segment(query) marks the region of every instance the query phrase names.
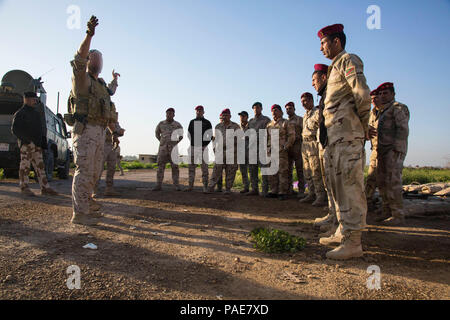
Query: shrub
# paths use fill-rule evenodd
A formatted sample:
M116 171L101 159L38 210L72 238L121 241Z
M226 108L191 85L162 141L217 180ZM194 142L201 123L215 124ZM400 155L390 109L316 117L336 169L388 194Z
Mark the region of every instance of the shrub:
M302 250L306 244L306 240L302 238L295 236L291 235L284 231L275 229L259 228L255 228L250 234L253 243L255 248L264 252L269 253L279 253L288 252L293 253Z

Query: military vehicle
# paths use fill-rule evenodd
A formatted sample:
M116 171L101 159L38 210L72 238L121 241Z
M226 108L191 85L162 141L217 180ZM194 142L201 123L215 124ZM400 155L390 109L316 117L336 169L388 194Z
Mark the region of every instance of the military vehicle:
M41 115L42 122L45 127L48 145L48 149L43 153L47 176L51 181L55 169L59 178L63 179L67 179L69 175L70 164L73 157L67 139L71 137L64 122L61 114L55 114L46 106L46 92L42 85L41 78L35 79L25 71L17 70L13 70L6 73L2 79L0 89L0 168L3 168L6 176L17 177L20 163L20 154L17 139L11 132L11 127L13 116L23 106L23 92L32 91L38 93L39 101L36 107Z

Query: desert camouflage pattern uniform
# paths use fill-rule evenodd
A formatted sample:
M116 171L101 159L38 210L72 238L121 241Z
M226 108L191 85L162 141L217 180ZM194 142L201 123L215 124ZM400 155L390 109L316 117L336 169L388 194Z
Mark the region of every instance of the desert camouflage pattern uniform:
M288 150L289 164L288 175L289 187L292 191L293 179L293 170L294 164L298 179L298 189L300 193L304 193L305 189L305 182L303 170L302 145L303 118L295 114L289 117L288 121L294 125L295 129L295 142L293 146Z
M245 163L243 164L239 164L239 169L241 173L242 177L242 181L244 186L244 190L249 190L250 183L249 180L249 140L246 136L245 139ZM248 131L249 127L249 126L248 122L246 125L240 125L240 127L244 133Z
M259 169L263 167L267 167L267 164L262 164L259 153L260 152L259 147L260 139L263 138L259 136L259 130L265 130L268 123L272 122L267 116L261 115L262 116L252 118L249 122L249 129L252 129L256 131L257 137L256 146L252 145L249 145L249 150L253 152L257 152L257 164L249 164L250 178L251 183L252 191L259 191ZM262 191L264 195L268 193L269 184L268 175L262 175Z
M353 54L349 54L344 50L335 57L328 71L327 93L325 100L325 107L323 113L328 134L328 143L324 156L324 164L328 172L331 190L336 206L336 212L341 232L345 235L352 231L362 231L366 225L367 204L364 189L364 181L363 170L365 159L363 150L368 130L368 123L371 103L369 94L370 90L366 83L366 79L363 73L363 63L359 57Z
M106 185L107 189L113 188L115 171L116 168L117 156L116 152L113 147L113 135L110 129L106 127L105 132L104 155L98 182L102 179L101 178L104 168L104 164L106 163L106 171L107 169L106 178ZM97 185L96 188L97 190Z
M295 126L286 119L280 117L277 121L273 120L267 125L268 143L268 151L271 157L273 156L272 151L273 147L272 143L274 131L279 130L279 152L278 156L279 160L279 166L278 171L276 174L269 176L269 178L271 193L275 194L286 195L289 191L289 161L288 150L295 144Z
M377 158L378 162L377 171L377 181L383 204L383 214L390 214L394 217L403 217L402 178L403 163L406 156L408 147L409 125L410 114L407 106L399 102L393 101L383 107L379 119L377 128L378 132Z
M366 178L365 191L366 197L368 204L374 200L374 196L377 185L377 149L378 139L376 135L374 138L370 139L371 143L371 153L367 179ZM378 126L379 117L381 113L381 111L374 107L370 112L369 125L376 129Z
M89 201L92 197L93 192L99 176L102 171L104 148L106 121L94 121L89 120L84 124L76 120L72 131L74 163L76 167L72 187L72 197L74 216L78 214L85 215L89 215ZM103 79L94 80L87 72L87 65L88 59L82 57L77 53L74 60L71 61L73 73L72 78L72 91L75 96L100 96L104 97L105 103L110 103L110 94L114 94L117 88L117 81L113 80L108 86L109 92L101 82Z
M233 141L226 141L226 130L231 130L235 131L240 130L240 126L237 123L230 121L228 125L224 123L219 123L215 128L215 138L214 142L215 148L216 162L213 169L212 176L210 180L208 188L211 190L215 187L219 180L221 180L223 171L225 170L225 186L227 191L230 191L233 186L235 179L236 173L238 169L237 158L237 138L234 138L234 161L233 164L226 164L226 151L229 144L233 144ZM222 164L218 163L218 158L217 142L218 132L219 130L223 138L223 145Z
M29 182L29 175L32 164L33 166L40 185L41 189L46 189L50 188L46 175L42 152L42 148L38 147L32 142L28 144L21 144L19 141L20 153L20 157L19 178L20 188L23 189L28 188Z
M119 169L121 173L121 175L124 175L124 173L123 169L121 165L121 149L119 145L116 145L114 149L114 150L116 154L116 162Z
M302 134L303 138L302 148L303 162L303 167L305 179L308 185L309 192L318 196L324 194L325 192L319 156L319 144L317 141L317 137L319 126L319 108L315 107L314 108L306 112L303 119L303 130Z
M157 178L157 185L161 186L163 182L164 176L165 167L167 163L171 163L172 173L172 178L174 186L179 186L179 166L173 162L172 157L172 152L178 152L178 140L172 142L172 135L174 131L182 129L182 125L178 122L174 120L170 122L166 120L159 122L156 128L155 133L156 137L160 142L157 161L158 165ZM182 136L182 132L180 130L180 134L178 137Z

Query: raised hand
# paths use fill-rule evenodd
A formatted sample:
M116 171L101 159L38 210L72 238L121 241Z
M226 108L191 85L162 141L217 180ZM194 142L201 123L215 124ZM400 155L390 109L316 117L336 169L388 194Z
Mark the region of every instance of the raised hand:
M95 16L91 16L91 17L87 24L87 29L86 33L91 37L95 35L95 29L98 25L98 20Z
M117 74L113 68L112 75L114 80L118 80L116 79L121 76L118 72Z

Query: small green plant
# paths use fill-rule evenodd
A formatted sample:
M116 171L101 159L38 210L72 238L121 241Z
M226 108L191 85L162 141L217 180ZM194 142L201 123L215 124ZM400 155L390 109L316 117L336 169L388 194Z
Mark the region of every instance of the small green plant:
M4 173L4 169L0 169L0 180L4 179L5 177Z
M300 237L294 236L285 231L275 229L271 229L265 228L260 227L253 230L250 234L253 243L255 248L264 252L269 253L279 253L288 252L293 253L302 250L306 244L306 240Z

